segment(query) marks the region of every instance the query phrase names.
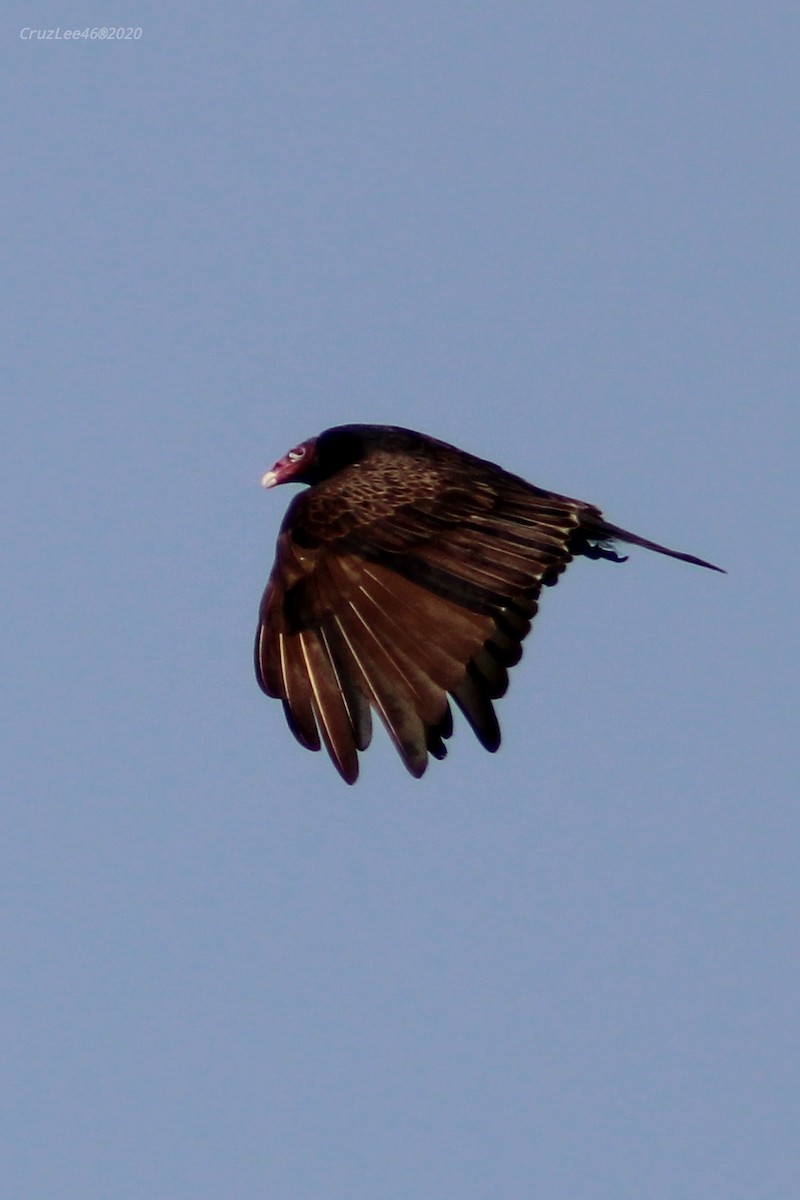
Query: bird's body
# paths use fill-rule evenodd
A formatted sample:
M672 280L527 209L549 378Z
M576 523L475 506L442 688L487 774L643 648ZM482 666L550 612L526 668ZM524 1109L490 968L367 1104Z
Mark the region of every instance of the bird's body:
M509 668L518 663L542 585L552 585L575 555L622 561L606 544L614 538L716 570L710 563L658 545L605 522L599 508L536 487L494 465L427 436L397 427L351 425L336 427L294 448L263 477L265 486L292 481L313 485L292 500L281 527L275 563L262 601L255 650L256 677L266 694L282 699L290 729L305 747L318 750L323 742L343 778L352 784L358 775L358 752L370 744L372 708L380 715L408 770L417 777L426 769L428 754L442 759L453 726L448 697L456 701L486 749L496 750L501 739L492 701L505 694Z

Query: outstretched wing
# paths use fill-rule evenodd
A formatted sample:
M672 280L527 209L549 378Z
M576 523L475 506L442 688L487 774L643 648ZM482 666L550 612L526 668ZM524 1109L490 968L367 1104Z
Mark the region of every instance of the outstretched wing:
M422 775L430 754L441 759L453 725L449 697L461 708L483 746L493 752L501 743L493 702L507 691L509 669L519 661L542 585L554 583L579 547L581 522L601 519L599 509L539 490L495 468L483 471L471 464L397 458L379 453L295 498L287 513L279 536L276 561L262 601L255 650L256 675L264 692L282 700L290 728L303 746L317 751L323 742L342 777L351 784L358 776L358 754L371 739L371 708L379 714L411 775Z

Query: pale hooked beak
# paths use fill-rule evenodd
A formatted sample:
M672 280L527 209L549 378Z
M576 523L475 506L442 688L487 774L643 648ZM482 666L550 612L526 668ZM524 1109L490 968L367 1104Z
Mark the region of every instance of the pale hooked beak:
M265 488L269 488L275 485L278 481L277 472L273 469L266 472L261 479L261 485Z

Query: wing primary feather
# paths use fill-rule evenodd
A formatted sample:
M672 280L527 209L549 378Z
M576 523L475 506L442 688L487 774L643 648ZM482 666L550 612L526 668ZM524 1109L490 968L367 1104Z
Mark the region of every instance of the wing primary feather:
M335 631L331 627L331 622L328 617L321 627L321 634L324 638L327 650L336 671L341 689L342 697L349 716L357 750L364 751L369 747L372 735L372 726L371 711L368 699L360 687L357 680L348 669L347 657L337 652L336 646Z
M427 749L425 728L401 679L388 677L371 655L363 639L351 627L345 610L332 616L343 647L349 658L352 669L360 675L363 686L395 745L407 770L417 778L423 774L427 765Z
M438 612L409 611L407 603L396 597L390 587L377 583L375 576L368 571L350 572L342 565L342 580L336 579L342 593L350 581L357 590L350 598L350 607L363 626L363 633L373 644L372 658L382 659L385 667L401 677L404 685L414 697L421 717L426 724L438 725L446 709L446 690L463 675L465 660L482 641L486 621L472 617L472 635L465 647L460 645L461 657L456 657L439 643L448 641L447 609L442 613L443 603L427 596L428 604L438 606ZM397 610L402 613L402 621L396 618Z
M452 691L453 698L467 719L481 744L490 752L494 752L499 748L501 739L499 726L493 706L480 683L475 677L474 669L470 665L464 677Z
M353 728L336 667L322 636L308 630L299 632L298 636L311 689L311 701L316 719L331 759L345 781L351 784L358 778L358 760Z
M322 748L318 737L313 741L309 739L307 734L301 727L295 717L293 710L286 699L282 698L281 702L288 727L298 742L306 749L313 751L318 751Z
M447 754L447 748L443 741L452 735L453 727L452 712L448 703L445 713L438 725L427 730L427 744L429 752L438 760L444 759Z
M472 658L472 664L479 675L488 696L492 699L497 699L503 696L507 690L509 681L507 669L491 652L489 648L492 643L488 643Z
M284 707L287 717L291 714L290 728L297 739L305 748L316 751L321 748L318 728L315 718L306 673L297 658L297 635L291 636L279 632L278 637L278 648Z
M395 676L400 689L409 695L420 718L427 725L437 725L441 719L447 702L444 688L432 680L425 670L402 645L393 640L395 629L388 615L375 607L367 593L362 592L357 603L353 598L349 602L351 612L362 625L361 636L369 641L370 656L387 677Z
M431 655L438 658L437 670L441 671L443 680L451 675L457 679L463 670L463 666L474 650L491 633L491 622L486 614L480 614L464 609L452 602L429 592L406 578L376 564L362 564L362 575L378 588L378 594L374 596L376 603L385 607L391 603L408 615L408 623L421 638L427 636ZM436 638L431 638L430 634L435 628Z
M330 622L327 618L320 627L320 634L339 686L342 700L346 709L355 741L356 747L359 751L366 750L370 744L372 733L371 711L368 700L346 668L347 664L336 652L330 628Z
M260 687L268 695L274 698L283 697L283 690L280 659L277 637L269 635L273 627L273 614L276 607L272 592L269 588L265 593L261 606L254 650L256 676Z

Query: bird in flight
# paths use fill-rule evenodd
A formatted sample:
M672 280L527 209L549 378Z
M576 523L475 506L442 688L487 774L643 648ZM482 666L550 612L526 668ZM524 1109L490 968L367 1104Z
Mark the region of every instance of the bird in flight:
M509 669L519 662L543 586L553 585L574 556L625 562L612 548L613 541L634 544L717 572L722 569L695 556L666 548L608 523L597 507L537 487L495 465L421 433L393 426L350 424L332 428L292 448L262 477L264 487L290 482L311 485L292 499L280 528L275 561L261 604L255 647L255 674L264 693L281 700L291 732L304 747L318 751L323 743L342 778L352 785L359 774L358 752L369 747L373 709L381 718L408 771L417 778L425 772L429 755L441 760L453 728L450 698L461 709L483 747L494 753L500 745L500 731L493 704L507 690Z

